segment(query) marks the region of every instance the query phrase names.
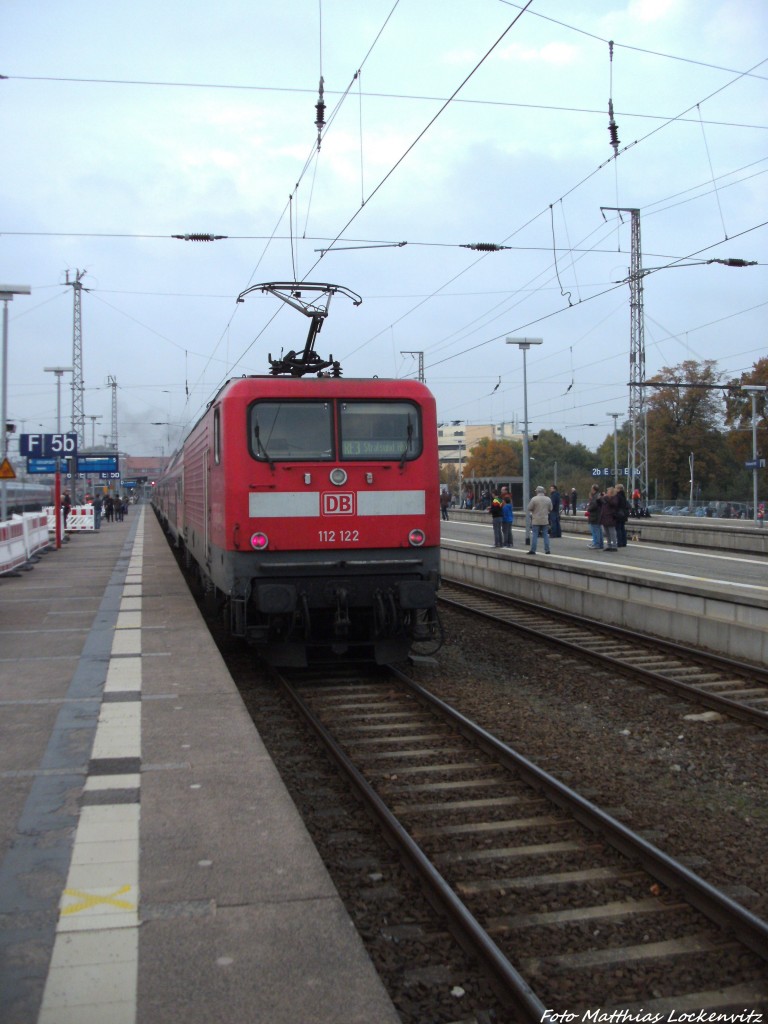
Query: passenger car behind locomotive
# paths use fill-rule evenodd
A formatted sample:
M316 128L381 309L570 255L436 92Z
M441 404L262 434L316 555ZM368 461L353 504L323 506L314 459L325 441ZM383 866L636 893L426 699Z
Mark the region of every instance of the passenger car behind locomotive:
M229 380L216 395L157 484L153 503L172 537L194 564L211 596L228 611L231 632L259 646L272 664L302 665L315 656L355 653L382 662L405 657L413 640L437 635L436 593L439 583L439 539L437 435L435 401L424 384L410 380L280 377L272 375Z

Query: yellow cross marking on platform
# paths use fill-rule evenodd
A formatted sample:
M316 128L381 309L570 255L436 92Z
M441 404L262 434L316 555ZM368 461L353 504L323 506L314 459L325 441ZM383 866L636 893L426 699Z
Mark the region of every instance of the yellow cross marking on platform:
M124 885L110 895L93 895L76 889L64 890L64 896L77 897L80 901L62 909L61 914L66 915L77 913L84 910L92 908L100 904L106 904L121 910L136 910L135 904L125 900L116 899L117 897L130 891L131 885Z

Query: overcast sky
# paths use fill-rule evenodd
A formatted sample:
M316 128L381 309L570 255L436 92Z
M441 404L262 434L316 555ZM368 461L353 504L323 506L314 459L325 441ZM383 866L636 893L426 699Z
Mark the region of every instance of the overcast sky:
M614 429L611 414L628 412L630 326L630 217L600 207L639 208L643 268L663 268L644 278L646 376L688 360L714 359L727 380L768 354L768 188L768 4L759 0L532 0L527 10L504 0L349 0L101 2L90 0L4 0L0 44L0 139L0 283L32 286L9 306L8 413L26 432L55 431L56 381L43 367L72 364L73 289L64 282L81 271L86 442L111 434L111 376L118 382L119 446L131 454L155 455L173 448L222 383L232 375L268 373L268 356L303 347L309 321L271 296L256 292L237 305L238 294L255 283L306 279L341 284L362 296L361 306L336 295L317 348L341 361L345 376L416 377L421 352L427 381L436 396L439 418L473 423L522 421L522 355L505 336L543 338L527 357L530 430L552 429L594 448ZM315 123L320 75L327 109L319 153ZM228 236L212 243L174 240L190 232ZM739 270L704 260L735 258L758 261ZM65 376L63 426L69 427L72 400ZM609 131L608 98L615 108L617 155ZM509 247L486 253L465 247L479 242Z

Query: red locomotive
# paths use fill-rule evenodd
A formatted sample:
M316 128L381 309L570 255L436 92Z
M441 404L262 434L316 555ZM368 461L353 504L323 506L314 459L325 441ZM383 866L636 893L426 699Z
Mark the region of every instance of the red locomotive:
M259 646L273 665L302 665L315 656L354 653L380 662L402 659L415 640L439 636L435 596L439 583L439 509L436 411L433 396L423 384L410 380L340 379L337 364L324 362L315 380L302 378L296 367L307 365L317 372L318 358L311 352L312 330L305 355L272 362L272 375L229 380L215 396L156 486L155 507L174 540L195 565L209 594L228 610L231 632ZM312 309L314 334L319 328L317 309ZM296 289L335 287L296 285ZM335 376L322 373L331 365Z

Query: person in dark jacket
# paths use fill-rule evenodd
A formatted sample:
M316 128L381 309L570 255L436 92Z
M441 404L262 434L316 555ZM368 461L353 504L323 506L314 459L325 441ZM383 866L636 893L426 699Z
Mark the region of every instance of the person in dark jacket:
M619 548L627 546L627 542L626 523L630 513L630 508L623 485L617 483L616 488L617 503L616 520L617 545Z
M72 505L71 498L68 491L65 491L61 499L61 509L63 516L63 528L66 530L67 520L71 512Z
M616 520L618 505L615 487L609 487L600 501L599 521L603 530L605 543L604 551L617 551Z
M492 517L492 523L494 535L494 547L503 547L503 532L502 503L498 496L494 496L490 505L488 511Z
M560 538L562 534L560 519L560 515L561 499L560 494L555 484L550 486L550 499L552 503L552 510L549 515L550 538Z
M441 489L440 502L442 519L445 521L449 520L448 511L451 501L450 493L447 488Z
M587 516L591 531L592 537L592 543L588 546L592 549L603 549L603 539L602 530L600 524L600 506L601 496L599 486L595 483L591 488L589 498L587 504Z
M92 503L94 511L94 529L99 530L100 528L103 504L101 495L97 493L94 497Z

